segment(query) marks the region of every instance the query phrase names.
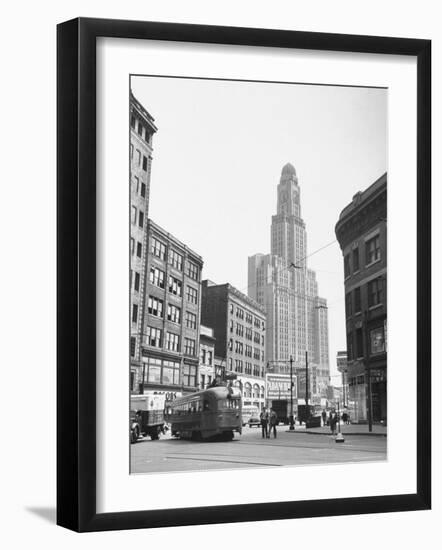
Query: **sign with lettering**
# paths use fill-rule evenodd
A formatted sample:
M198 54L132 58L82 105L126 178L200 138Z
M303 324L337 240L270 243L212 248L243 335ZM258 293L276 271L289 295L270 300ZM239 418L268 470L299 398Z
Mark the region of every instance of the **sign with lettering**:
M290 399L291 396L290 391L291 378L289 374L280 374L266 373L266 391L267 399ZM292 394L293 398L297 398L297 388L296 377L294 374L292 378L293 386Z

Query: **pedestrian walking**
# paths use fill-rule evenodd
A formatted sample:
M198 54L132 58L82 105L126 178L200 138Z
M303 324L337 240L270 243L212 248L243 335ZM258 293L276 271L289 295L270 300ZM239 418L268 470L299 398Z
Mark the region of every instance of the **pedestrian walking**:
M335 410L336 409L332 409L329 416L329 421L330 429L332 433L332 435L335 435L336 431L337 418L337 414Z
M344 424L348 424L348 414L346 410L345 409L342 415L342 420Z
M326 409L323 409L322 414L323 427L324 425L325 427L327 420L327 414L325 410Z
M270 425L269 436L267 437L271 437L270 436L273 428L274 439L275 438L277 437L277 431L276 427L278 423L278 418L276 413L272 408L270 411Z
M260 415L260 419L262 431L262 438L266 438L269 437L268 434L268 424L269 418L268 413L266 409L263 409Z

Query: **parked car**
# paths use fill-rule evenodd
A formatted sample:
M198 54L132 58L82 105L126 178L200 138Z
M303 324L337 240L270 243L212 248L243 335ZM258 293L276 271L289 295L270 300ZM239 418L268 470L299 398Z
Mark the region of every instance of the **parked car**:
M248 421L248 424L251 429L252 426L256 426L259 427L261 424L260 418L257 416L251 416Z

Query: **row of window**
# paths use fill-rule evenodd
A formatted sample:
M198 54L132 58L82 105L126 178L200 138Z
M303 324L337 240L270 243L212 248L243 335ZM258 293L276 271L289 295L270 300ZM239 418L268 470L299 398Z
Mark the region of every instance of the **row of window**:
M145 183L141 181L141 186L140 184L140 180L137 176L133 176L133 186L135 190L136 193L141 195L141 197L145 198L146 196L146 185Z
M180 385L180 363L175 361L150 358L144 364L146 368L145 377L145 382L166 385ZM196 387L196 374L197 368L193 365L183 365L182 370L182 385L189 387Z
M131 208L131 222L134 226L137 222L137 218L138 220L138 226L141 228L145 227L144 226L144 213L145 212L140 209L138 212L138 219L137 216L137 210L136 206L132 205Z
M152 266L150 269L149 278L150 283L162 289L166 288L165 287L165 272L160 269L156 267ZM168 281L168 291L172 294L181 298L183 282L170 275ZM188 302L194 304L198 304L198 290L188 285L186 287L186 298Z
M148 158L144 155L143 155L139 149L135 149L135 162L137 166L142 166L143 171L147 172L148 166ZM134 146L131 142L130 149L130 156L132 160L134 157Z
M137 257L141 258L142 256L142 243L138 241L134 241L136 240L133 238L132 238L130 240L130 245L131 255L135 255L134 254L136 250L136 253Z
M367 266L379 260L380 260L380 236L376 235L365 242L365 266ZM353 273L357 273L360 269L360 252L358 246L357 248L353 249L351 253L347 253L344 257L344 274L345 278L349 277Z
M147 310L149 314L163 319L164 301L158 298L153 296L148 296L148 306ZM180 324L181 322L181 308L178 307L172 304L167 304L167 320L175 323ZM186 311L186 325L189 328L196 328L196 315Z
M163 329L147 326L146 329L146 344L151 347L159 348L163 348ZM166 334L165 349L170 351L179 352L181 347L180 344L180 335L167 331ZM196 343L195 339L184 337L184 351L185 355L196 356Z
M206 348L201 348L200 353L200 363L204 365L212 366L213 362L213 351L209 350L204 349Z
M155 237L151 237L151 253L156 257L164 261L166 257L167 248L165 244ZM183 256L176 251L170 248L168 255L168 263L181 272L183 269L183 264L184 260ZM199 266L187 259L186 266L186 275L198 282L200 276Z
M141 120L136 118L135 114L132 114L131 117L131 122L130 122L132 129L136 130L139 136L143 138L149 145L150 143L151 137L151 133L146 126L145 127Z
M238 319L244 320L251 325L253 321L253 323L256 328L262 328L264 331L264 321L261 321L258 317L254 317L250 312L244 310L238 306L235 307L231 302L229 310L231 315L235 314Z
M385 331L383 325L370 330L368 336L366 335L365 339L368 337L368 342L364 342L364 336L363 327L357 328L354 332L347 334L347 348L348 360L361 359L365 357L366 353L364 349L364 343L369 346L367 352L371 355L375 355L386 352L386 344Z
M367 303L369 308L382 304L385 300L384 290L385 282L384 278L377 278L360 287L358 287L347 293L345 298L346 304L346 316L347 318L355 314L361 313L362 308L361 301L361 289L366 287L367 297Z

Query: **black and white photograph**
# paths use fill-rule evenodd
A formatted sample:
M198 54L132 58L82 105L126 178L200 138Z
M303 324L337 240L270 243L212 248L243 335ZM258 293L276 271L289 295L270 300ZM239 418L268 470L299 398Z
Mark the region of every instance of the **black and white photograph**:
M388 88L374 87L177 77L170 75L131 74L129 84L128 153L130 228L130 355L128 362L130 474L139 474L365 463L388 461L387 284Z

